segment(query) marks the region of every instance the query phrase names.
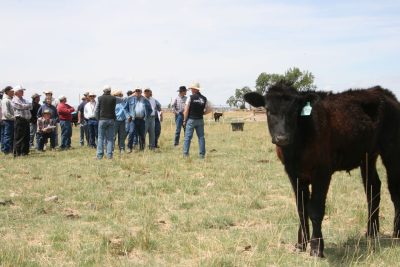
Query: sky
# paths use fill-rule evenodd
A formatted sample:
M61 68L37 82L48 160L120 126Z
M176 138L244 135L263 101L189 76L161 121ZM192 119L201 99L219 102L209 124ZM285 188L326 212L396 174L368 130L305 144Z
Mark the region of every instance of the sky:
M51 89L56 96L66 95L72 104L77 105L80 97L86 90L102 95L102 88L107 85L124 92L137 87L152 88L154 97L166 106L176 97L178 86L199 82L203 93L214 105L223 105L236 89L246 86L254 88L257 77L262 72L283 74L288 68L297 67L304 71L310 71L315 77L315 83L319 90L341 91L350 88L366 88L378 84L393 91L400 99L400 1L375 0L353 1L321 1L215 0L109 0L0 0L0 88L21 84L27 89L25 97Z

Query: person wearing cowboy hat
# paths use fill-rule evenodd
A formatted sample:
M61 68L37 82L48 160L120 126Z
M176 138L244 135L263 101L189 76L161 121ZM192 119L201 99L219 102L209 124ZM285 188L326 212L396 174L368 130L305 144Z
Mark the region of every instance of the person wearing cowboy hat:
M176 125L174 141L174 146L178 146L181 132L181 130L183 127L183 115L185 104L187 100L187 95L186 97L187 92L187 88L184 86L180 86L178 91L179 93L177 97L175 99L172 106L173 110L173 112L175 115L175 121Z
M32 100L31 118L30 121L30 139L29 144L30 142L30 147L32 147L34 146L34 142L37 131L37 122L38 116L37 116L39 108L40 110L41 105L39 104L40 100L40 95L36 93L35 93L31 96ZM38 148L38 143L36 138L36 148Z
M51 118L53 112L49 109L45 109L42 113L42 117L38 118L37 123L37 135L38 147L38 151L44 151L44 146L48 141L49 138L50 140L50 147L51 149L55 149L55 144L54 131L56 127L56 122L55 120Z
M85 141L85 139L87 144L89 147L89 136L87 123L88 123L86 119L84 117L84 108L89 99L88 94L89 96L89 92L86 92L81 99L82 100L77 109L78 113L77 114L78 118L78 122L77 122L80 126L80 146L84 146Z
M89 139L89 146L92 148L96 148L96 142L98 135L98 122L95 116L96 102L96 94L92 92L88 93L89 101L85 104L84 109L84 117L87 122L88 131Z
M13 86L8 86L3 89L3 98L1 102L2 110L1 116L3 124L2 141L1 151L6 155L11 153L13 151L14 135L14 130L15 120L14 109L12 105L12 101L14 94Z
M32 103L31 103L24 99L24 92L26 89L19 85L14 88L15 93L12 102L14 110L15 119L14 136L14 157L21 156L25 156L29 154L29 150L30 126L29 122L31 118Z
M190 145L194 130L195 130L198 138L199 146L199 154L200 158L204 158L206 153L205 144L204 128L204 124L203 115L207 114L211 112L211 108L207 99L207 98L200 93L201 88L199 83L193 83L189 88L193 94L187 99L184 111L184 117L183 126L186 128L184 141L183 152L184 157L188 157L189 153Z

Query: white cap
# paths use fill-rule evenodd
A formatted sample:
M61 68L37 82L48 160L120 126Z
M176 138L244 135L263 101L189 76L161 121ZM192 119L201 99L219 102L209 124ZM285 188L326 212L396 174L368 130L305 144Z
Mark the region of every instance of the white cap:
M65 100L63 99L66 99L66 96L62 95L60 97L59 95L59 99L58 97L59 101Z

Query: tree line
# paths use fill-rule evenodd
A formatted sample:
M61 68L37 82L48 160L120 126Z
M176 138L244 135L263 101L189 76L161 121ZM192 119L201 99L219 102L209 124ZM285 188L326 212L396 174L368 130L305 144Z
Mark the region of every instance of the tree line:
M279 81L284 80L292 84L297 90L301 91L310 90L314 90L317 88L314 82L314 76L311 72L307 71L301 71L298 67L294 67L287 70L284 74L268 73L264 72L259 75L256 81L255 91L259 93L264 95L269 87ZM237 88L234 95L229 97L226 103L231 107L243 109L245 108L245 102L243 96L247 93L253 91L249 86L246 86L241 88Z

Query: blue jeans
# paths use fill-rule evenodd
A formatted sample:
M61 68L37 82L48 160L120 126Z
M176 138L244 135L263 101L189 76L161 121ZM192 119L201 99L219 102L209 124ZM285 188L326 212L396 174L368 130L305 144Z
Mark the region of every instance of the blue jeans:
M194 130L196 130L196 134L198 138L199 148L199 154L201 158L204 158L206 151L205 147L204 126L204 120L202 119L188 119L186 125L185 135L184 140L183 152L184 156L188 156L190 147L191 140L193 136Z
M132 149L133 147L133 145L137 145L138 143L137 133L136 133L134 120L130 121L132 122L128 122L128 132L127 130L128 136L128 143L127 145L129 149Z
M3 131L2 144L1 151L6 154L13 152L14 132L14 121L10 120L4 120L3 123Z
M71 121L60 120L61 134L61 144L60 148L63 149L70 148L71 146L72 128L72 126ZM55 131L54 135L56 136L57 134Z
M155 122L155 146L156 148L159 147L158 144L158 140L160 136L161 132L161 123L158 117L156 117Z
M87 122L84 118L81 122L80 127L80 145L83 146L85 141L84 142L85 138L88 146L89 144L89 136Z
M124 121L120 121L116 120L115 123L115 129L114 138L116 139L118 136L118 144L119 150L125 150L126 128L125 119ZM113 141L115 142L115 140Z
M144 150L145 146L145 138L146 124L144 119L135 119L134 122L134 126L137 138L137 139L139 143L140 150Z
M155 147L155 116L149 116L145 121L145 135L149 134L149 147L150 149L154 149Z
M0 121L0 145L2 145L3 141L2 142L3 138L3 123L4 122Z
M104 145L106 141L106 155L109 160L113 157L114 137L115 127L115 121L112 119L109 119L105 120L100 120L98 124L98 136L97 153L97 157L98 159L102 159L104 155Z
M89 146L93 148L96 148L96 141L98 137L98 121L94 119L89 119L88 122L87 126L88 128L89 142Z
M38 148L37 131L37 123L30 123L30 139L29 143L30 147L32 147L34 143L35 139L36 136L36 146L35 144L36 149Z
M183 120L184 118L183 113L179 113L175 115L176 128L174 141L174 145L178 145L179 143L180 135L183 124Z

